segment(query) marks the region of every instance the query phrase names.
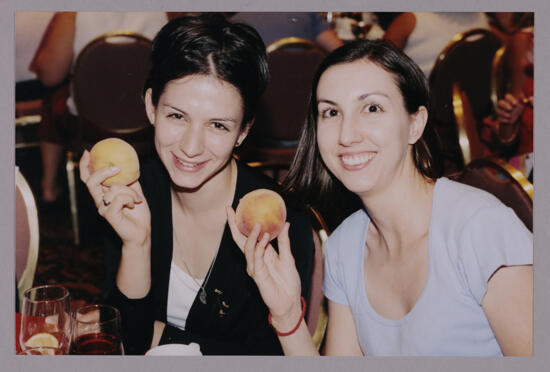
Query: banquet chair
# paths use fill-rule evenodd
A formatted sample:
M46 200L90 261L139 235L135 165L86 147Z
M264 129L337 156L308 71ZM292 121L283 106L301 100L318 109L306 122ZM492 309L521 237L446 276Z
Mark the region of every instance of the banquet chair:
M495 196L506 205L514 210L516 214L531 232L533 228L533 195L534 191L532 183L530 183L523 173L502 159L494 157L485 157L474 160L462 171L448 177L456 181L488 191Z
M97 141L110 137L119 137L132 144L140 157L145 157L153 151L152 145L153 129L146 116L144 103L142 97L142 90L150 68L150 56L152 48L152 42L142 35L124 31L115 31L101 35L87 44L77 57L71 78L71 93L78 113L77 122L77 134L69 146L66 165L74 240L77 247L80 243L75 173L80 156L85 149L90 149Z
M325 51L313 41L294 37L289 37L275 41L267 46L268 62L270 81L266 91L261 100L257 116L248 139L244 144L241 154L248 160L282 160L290 164L297 147L300 130L306 118L309 96L315 70L326 55Z
M21 309L23 295L26 290L32 287L37 266L39 247L39 228L36 202L29 185L27 181L16 166L15 173L15 226L16 230L15 259L15 268L19 309Z
M493 105L491 99L491 69L495 53L502 45L502 41L493 32L483 29L473 29L455 36L438 56L429 77L431 116L436 130L441 138L447 174L461 169L465 166L460 149L458 135L453 113L453 85L458 82L460 87L466 94L469 100L476 126L480 127L483 118L491 114L493 110Z

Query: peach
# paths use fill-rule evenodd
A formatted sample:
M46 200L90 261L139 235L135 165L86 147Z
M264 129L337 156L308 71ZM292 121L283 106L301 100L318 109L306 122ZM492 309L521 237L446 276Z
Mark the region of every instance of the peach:
M240 200L236 210L236 218L237 226L244 235L248 236L257 222L261 227L261 231L260 238L265 232L269 233L271 240L278 236L284 226L286 219L286 207L283 198L276 192L266 189L258 189L244 195Z
M90 155L89 170L93 172L105 167L116 166L120 167L120 172L117 174L104 180L103 185L107 186L111 186L115 184L129 185L138 179L140 174L139 167L139 161L138 156L134 148L125 141L118 138L107 138L96 143L90 151Z

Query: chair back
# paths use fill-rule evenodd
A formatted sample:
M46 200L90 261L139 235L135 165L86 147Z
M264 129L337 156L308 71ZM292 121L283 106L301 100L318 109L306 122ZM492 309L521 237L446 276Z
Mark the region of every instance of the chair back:
M488 157L473 160L462 172L450 177L459 182L482 189L491 193L506 205L514 210L516 214L531 232L533 228L533 186L521 172L505 161L499 158L493 157Z
M502 46L502 41L491 31L484 29L474 29L463 33L456 35L440 54L436 61L429 78L430 92L431 119L441 139L447 168L451 170L462 169L464 165L458 140L458 135L453 113L453 86L457 81L461 88L467 95L476 124L480 129L482 119L492 113L493 107L491 99L491 70L495 52Z
M310 291L309 306L305 318L309 330L313 340L318 350L322 347L328 321L327 306L327 302L322 289L324 274L324 244L330 232L324 220L318 211L309 206L308 210L312 224L315 249L314 264Z
M16 237L15 262L15 268L17 287L20 303L23 298L23 293L28 289L32 287L38 260L39 242L39 230L37 209L35 199L27 181L20 171L16 167L15 176L15 215ZM21 308L21 302L18 307Z
M150 56L152 48L152 42L144 36L132 32L120 31L115 31L101 35L87 44L77 57L71 80L71 91L78 113L79 120L85 137L95 137L94 140L112 136L128 137L149 130L151 126L146 116L144 103L142 97L142 90L150 68Z
M325 51L315 43L309 40L292 37L276 41L267 46L269 73L270 71L270 82L261 102L255 125L259 136L258 140L265 142L265 145L275 147L296 147L301 128L306 118L309 97L314 74L318 66L326 55Z

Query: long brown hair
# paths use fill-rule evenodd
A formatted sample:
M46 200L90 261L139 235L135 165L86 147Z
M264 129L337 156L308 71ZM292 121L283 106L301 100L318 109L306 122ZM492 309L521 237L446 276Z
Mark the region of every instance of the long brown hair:
M429 89L425 76L417 65L405 54L387 42L379 40L360 40L345 45L337 49L325 58L319 67L314 77L309 103L308 116L302 130L296 154L286 178L283 183L285 191L292 191L295 196L312 205L326 205L330 197L330 203L336 203L339 197L354 199L350 192L328 170L321 158L317 144L317 121L318 117L317 102L317 86L322 75L329 67L339 64L350 63L361 59L365 59L379 66L392 74L402 95L406 110L411 114L416 113L421 106L425 106L429 110ZM433 127L428 120L421 138L412 147L412 155L414 164L419 173L428 178L434 180L442 175L443 169L439 140Z

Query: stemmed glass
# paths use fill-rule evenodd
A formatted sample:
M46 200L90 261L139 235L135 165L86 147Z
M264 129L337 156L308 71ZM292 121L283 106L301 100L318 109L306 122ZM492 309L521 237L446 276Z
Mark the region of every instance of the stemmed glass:
M119 311L114 307L106 305L88 305L78 308L73 315L73 342L71 350L71 354L84 355L123 355L123 349L121 341L121 320Z
M48 285L31 288L24 293L22 308L20 333L19 342L22 350L44 347L44 354L68 354L70 346L71 334L70 297L68 290L65 287Z

